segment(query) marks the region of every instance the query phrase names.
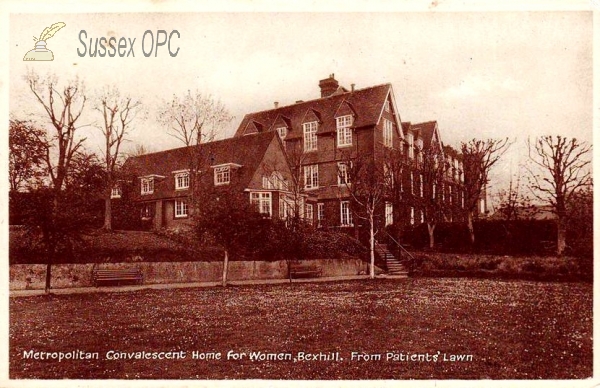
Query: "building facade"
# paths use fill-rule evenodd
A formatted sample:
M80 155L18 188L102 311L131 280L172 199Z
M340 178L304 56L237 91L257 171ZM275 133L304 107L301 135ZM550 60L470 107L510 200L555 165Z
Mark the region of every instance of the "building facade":
M273 109L247 114L241 122L234 137L242 138L257 133L276 132L283 142L293 172L297 174L298 185L306 196L305 216L308 221L319 227L332 227L347 228L355 226L352 208L352 184L349 180L349 172L357 162L368 160L381 168L386 184L396 188L387 191L378 206L379 219L387 225L395 223L413 226L426 221L423 198L432 188L425 188L426 183L421 172L423 154L436 147L444 163L448 165L444 183L437 188L437 196L448 204L452 204L453 211L448 213L447 221L456 220L460 213L459 209L462 193L462 163L459 153L443 145L436 121L417 124L402 122L391 83L359 89L341 87L333 74L319 82L321 97L310 101L300 101L288 106L280 106L276 102ZM384 177L395 167L392 180Z

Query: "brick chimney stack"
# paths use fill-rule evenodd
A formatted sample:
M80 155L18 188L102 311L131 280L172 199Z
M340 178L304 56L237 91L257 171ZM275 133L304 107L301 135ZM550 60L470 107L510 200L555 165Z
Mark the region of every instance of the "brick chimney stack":
M339 85L338 81L334 78L334 74L333 73L327 78L319 81L319 86L321 90L321 98L330 96L331 95L338 89Z

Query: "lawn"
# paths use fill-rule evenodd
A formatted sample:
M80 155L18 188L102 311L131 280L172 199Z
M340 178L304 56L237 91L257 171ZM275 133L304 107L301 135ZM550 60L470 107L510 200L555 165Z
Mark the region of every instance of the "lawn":
M135 292L10 298L10 378L95 379L506 379L580 379L592 376L592 284L464 279L410 279L271 285L202 289L146 290ZM44 360L25 358L24 351L45 352L98 352L98 360ZM150 358L168 352L184 352L186 358L172 360L144 359L110 360L111 352L146 352ZM273 353L292 360L249 360L253 352ZM302 352L314 354L322 360L302 360ZM230 351L243 357L226 359Z

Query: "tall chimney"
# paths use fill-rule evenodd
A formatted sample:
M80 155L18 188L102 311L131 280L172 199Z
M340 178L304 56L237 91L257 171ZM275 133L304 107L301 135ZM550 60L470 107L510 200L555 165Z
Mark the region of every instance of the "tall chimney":
M276 100L274 103L274 108L277 109L279 104Z
M355 90L355 85L353 82L351 85L351 92L354 92Z
M334 74L333 73L327 78L319 81L319 86L321 90L321 98L330 96L331 95L338 89L339 85L338 81L334 78Z

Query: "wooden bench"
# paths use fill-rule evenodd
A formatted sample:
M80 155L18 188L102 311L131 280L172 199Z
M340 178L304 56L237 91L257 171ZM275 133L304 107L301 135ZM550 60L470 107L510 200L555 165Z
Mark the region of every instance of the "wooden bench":
M129 282L135 282L135 284L143 284L143 275L139 269L94 269L92 277L94 285L98 287L99 283L115 283L119 284L124 281Z
M320 277L322 274L322 268L315 265L300 264L296 263L291 263L289 269L290 278L307 277Z

